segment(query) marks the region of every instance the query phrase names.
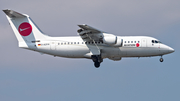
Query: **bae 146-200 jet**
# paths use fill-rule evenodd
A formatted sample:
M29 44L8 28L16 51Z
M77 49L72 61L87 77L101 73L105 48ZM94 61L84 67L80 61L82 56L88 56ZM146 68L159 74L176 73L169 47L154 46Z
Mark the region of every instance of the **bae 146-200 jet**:
M35 51L42 53L51 55L56 56L70 58L85 58L90 59L94 62L94 66L97 68L99 67L101 62L103 62L103 59L107 58L112 60L117 61L121 60L121 58L126 57L143 57L160 56L160 62L164 62L162 56L166 54L168 54L174 52L174 49L164 44L163 44L158 40L152 37L144 36L118 36L104 32L90 26L84 24L80 25L77 25L81 28L77 31L79 36L69 37L51 37L43 34L42 32L35 24L28 15L19 13L15 11L7 9L8 10L3 10L18 40L19 46L21 48L22 48Z

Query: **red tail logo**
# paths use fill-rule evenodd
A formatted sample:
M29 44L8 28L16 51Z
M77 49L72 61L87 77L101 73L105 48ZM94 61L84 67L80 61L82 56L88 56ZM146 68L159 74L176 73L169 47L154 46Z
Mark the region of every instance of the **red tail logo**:
M32 30L32 27L29 23L25 22L23 23L21 23L18 29L19 33L23 36L27 36L31 34Z

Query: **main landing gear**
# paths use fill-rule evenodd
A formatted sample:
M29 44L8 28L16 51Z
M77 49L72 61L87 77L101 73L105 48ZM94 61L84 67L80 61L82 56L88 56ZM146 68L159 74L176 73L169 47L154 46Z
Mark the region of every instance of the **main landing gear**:
M164 60L162 57L161 55L160 62L163 62Z
M98 68L100 67L100 63L103 62L103 58L102 60L101 55L92 55L91 58L93 60L94 64L95 67Z

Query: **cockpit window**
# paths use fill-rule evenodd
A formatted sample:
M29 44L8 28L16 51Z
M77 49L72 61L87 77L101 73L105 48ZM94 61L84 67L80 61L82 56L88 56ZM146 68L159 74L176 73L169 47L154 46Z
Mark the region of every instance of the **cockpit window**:
M152 40L152 43L161 43L161 42L156 40Z
M154 43L154 40L152 40L152 43Z

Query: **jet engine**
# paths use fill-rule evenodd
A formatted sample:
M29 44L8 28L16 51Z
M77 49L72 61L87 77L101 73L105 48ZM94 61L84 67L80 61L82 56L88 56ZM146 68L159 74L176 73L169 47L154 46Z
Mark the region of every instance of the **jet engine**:
M103 41L104 43L109 45L112 46L117 47L121 47L123 42L123 38L122 40L121 38L111 34L104 34Z

